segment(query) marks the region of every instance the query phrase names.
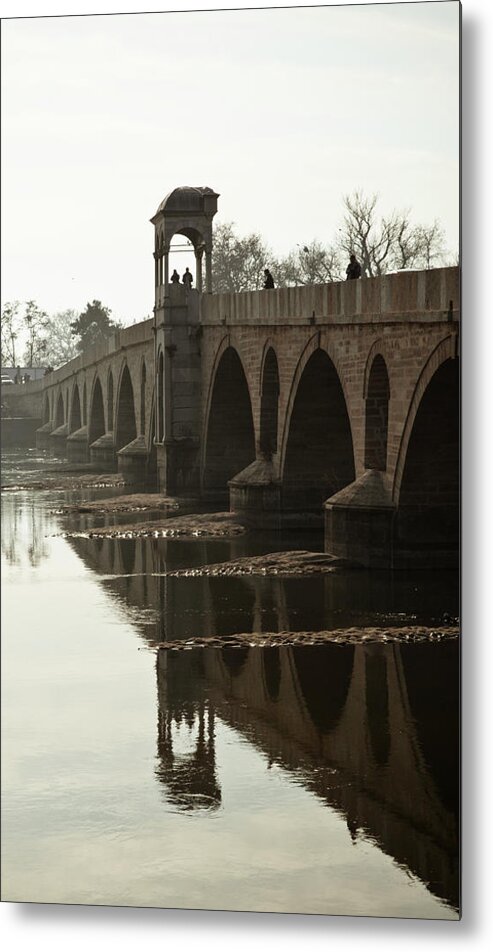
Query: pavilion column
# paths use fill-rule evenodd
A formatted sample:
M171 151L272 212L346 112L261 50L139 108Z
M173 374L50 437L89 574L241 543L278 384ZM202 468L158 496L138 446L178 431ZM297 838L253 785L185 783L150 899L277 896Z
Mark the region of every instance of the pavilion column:
M212 252L210 248L206 248L205 256L206 258L206 291L210 293L212 292Z
M164 251L164 278L163 282L166 289L169 282L169 247L166 247Z
M202 292L202 264L203 248L195 248L196 268L196 287L199 292Z

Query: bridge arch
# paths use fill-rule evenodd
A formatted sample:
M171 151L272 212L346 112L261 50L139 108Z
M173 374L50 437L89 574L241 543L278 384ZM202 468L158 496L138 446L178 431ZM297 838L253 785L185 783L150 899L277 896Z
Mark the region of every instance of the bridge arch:
M54 426L56 429L64 424L64 404L62 391L60 390L57 400L56 405Z
M278 421L280 388L278 362L276 353L272 345L268 345L264 351L261 372L260 407L260 428L259 447L261 455L269 459L278 451Z
M224 344L218 353L211 386L206 424L206 429L203 477L204 488L225 493L229 481L255 460L255 440L251 398L246 376L240 357L236 349L228 344Z
M443 340L429 360L418 382L405 429L405 454L398 475L398 506L395 545L410 556L416 551L434 551L436 560L438 551L442 561L447 558L456 559L459 543L459 483L460 477L459 434L460 424L459 401L459 366L449 342Z
M381 353L375 353L369 367L367 363L365 375L365 453L364 463L365 468L383 471L387 469L388 412L390 393L389 377L386 362Z
M145 358L143 358L141 363L140 380L140 434L144 435L146 431L146 377L147 375Z
M346 401L339 374L333 361L326 351L319 347L318 333L312 339L299 363L292 386L286 418L281 474L282 480L283 507L287 509L318 511L326 499L355 479L354 451L351 428Z
M78 382L76 382L73 388L71 401L69 425L69 433L72 433L81 428L82 424L80 398Z
M103 395L100 378L97 373L94 378L90 403L88 430L88 439L89 445L105 434L105 421ZM84 393L86 385L84 382Z
M403 478L411 437L418 412L422 404L423 397L436 372L444 362L449 360L456 363L456 371L458 375L457 346L457 336L449 335L438 344L427 361L418 379L410 404L400 443L394 479L393 496L395 502L399 504ZM457 402L455 406L457 427L458 429L459 415ZM450 400L446 403L450 411ZM456 390L456 399L458 399L458 391Z
M114 386L112 369L110 368L108 372L107 391L108 395L107 402L107 428L109 432L113 432L114 426Z
M51 418L50 409L50 402L49 397L46 392L44 396L43 407L43 424L49 423Z
M122 368L119 383L116 407L115 444L116 452L137 438L135 405L133 385L128 365L124 361Z

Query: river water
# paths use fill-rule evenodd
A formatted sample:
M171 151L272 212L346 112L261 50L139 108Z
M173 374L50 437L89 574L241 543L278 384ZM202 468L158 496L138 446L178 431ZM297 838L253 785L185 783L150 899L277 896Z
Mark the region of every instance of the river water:
M57 465L37 451L11 452L3 457L2 485L27 484L27 488L2 493L2 858L3 900L454 919L459 915L458 829L459 747L458 642L189 649L175 652L156 648L159 643L196 636L261 631L315 631L359 625L438 625L444 611L455 617L459 609L456 573L394 574L360 572L304 578L170 576L168 572L286 548L323 549L322 535L254 535L222 540L73 538L68 532L106 521L129 523L129 514L102 518L57 513L63 503L109 496L107 489L66 492L28 488L29 481Z

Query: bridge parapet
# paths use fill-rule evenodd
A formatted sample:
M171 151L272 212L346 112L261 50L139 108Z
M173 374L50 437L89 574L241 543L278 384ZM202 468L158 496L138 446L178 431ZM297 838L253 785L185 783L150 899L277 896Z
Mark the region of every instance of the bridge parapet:
M61 383L105 359L110 358L120 350L132 347L138 347L152 339L154 322L152 318L119 330L99 345L90 348L44 378L44 387Z
M386 323L397 321L441 322L445 320L457 320L460 300L459 268L448 268L394 273L360 280L236 293L227 293L201 296L201 321L204 325L227 324L270 324L345 323Z

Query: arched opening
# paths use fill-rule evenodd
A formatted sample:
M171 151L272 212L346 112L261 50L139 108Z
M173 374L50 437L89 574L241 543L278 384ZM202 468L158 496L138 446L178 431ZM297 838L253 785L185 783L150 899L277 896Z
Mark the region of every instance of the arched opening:
M145 435L146 407L146 366L143 362L141 376L140 401L140 431L141 435Z
M443 362L434 374L423 395L414 422L407 450L400 491L397 523L398 543L408 551L416 550L421 553L429 549L435 557L439 546L442 552L457 553L459 545L459 492L460 468L459 435L460 418L459 407L459 363L457 359L449 358Z
M83 390L83 394L82 417L82 421L83 425L87 425L87 391L86 382L84 382Z
M233 348L229 347L223 353L215 376L213 393L210 408L206 444L204 483L206 489L222 492L227 490L227 482L255 460L255 445L253 421L250 396L246 379L239 356Z
M88 439L90 445L100 437L104 435L105 431L104 411L102 389L99 377L96 377L93 390L92 401L90 411Z
M459 649L456 641L451 641L440 644L417 644L412 646L403 646L399 649L404 673L410 712L416 734L416 739L428 771L433 779L436 790L443 805L458 817L459 802L460 706Z
M264 647L262 652L264 664L265 681L268 694L271 700L274 701L278 700L281 677L281 668L279 647L273 646L271 647Z
M112 432L114 427L114 391L113 376L111 368L108 375L108 406L107 427L109 432Z
M366 399L365 454L365 468L382 471L386 471L388 427L389 379L386 365L382 356L378 354L373 361L369 375Z
M341 384L333 363L324 351L317 349L307 362L298 386L290 421L283 476L283 509L319 511L326 499L354 480L355 476L353 444L347 408Z
M224 663L231 676L236 677L241 673L249 653L250 649L249 647L241 647L237 648L222 648L221 653Z
M279 392L279 375L277 358L273 349L269 348L265 359L262 384L260 428L260 437L259 446L261 454L270 459L277 451L278 414Z
M43 411L43 424L49 423L50 419L50 407L48 394L45 394L44 398Z
M75 384L72 397L71 411L70 415L69 432L72 433L81 428L82 424L81 419L81 411L79 389L78 385Z
M157 440L161 443L164 439L164 361L163 352L161 351L159 356L158 367L158 382L157 405L157 421L158 425L157 430Z
M117 451L131 442L137 437L133 387L130 374L127 364L125 366L121 378L116 415L116 432L115 447Z
M62 393L60 391L58 398L56 406L55 423L55 429L63 425L64 421L64 406Z
M335 728L340 719L345 705L353 670L354 646L340 646L335 644L319 645L311 646L308 652L305 647L292 647L292 653L299 684L307 710L315 727L324 734Z
M365 656L366 713L371 746L376 765L383 766L387 765L390 749L389 704L387 670L387 659L385 649L379 646L374 646L370 653Z
M198 288L198 277L196 271L196 261L193 241L200 241L194 229L190 235L186 235L182 232L175 232L170 242L169 259L169 279L171 282L171 277L174 270L178 273L181 284L183 275L187 266L192 276L193 282L191 287Z

